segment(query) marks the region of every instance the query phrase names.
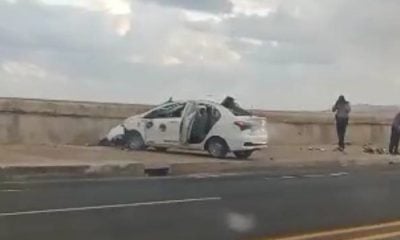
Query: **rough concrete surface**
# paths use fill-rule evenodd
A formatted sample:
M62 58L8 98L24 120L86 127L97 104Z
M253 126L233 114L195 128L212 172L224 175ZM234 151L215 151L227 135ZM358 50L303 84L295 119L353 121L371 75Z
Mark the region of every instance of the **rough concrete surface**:
M137 152L103 147L85 147L56 145L52 146L44 145L3 145L0 149L0 171L3 177L24 176L61 176L96 177L119 176L145 176L145 170L154 169L166 169L169 175L179 175L197 173L218 173L256 171L260 171L278 168L336 167L344 167L378 165L386 165L400 161L398 157L383 155L363 153L361 146L350 146L345 153L334 151L335 147L331 145L315 146L272 146L268 149L256 152L250 160L238 160L231 156L224 160L211 158L206 153L172 150L165 153L150 151Z

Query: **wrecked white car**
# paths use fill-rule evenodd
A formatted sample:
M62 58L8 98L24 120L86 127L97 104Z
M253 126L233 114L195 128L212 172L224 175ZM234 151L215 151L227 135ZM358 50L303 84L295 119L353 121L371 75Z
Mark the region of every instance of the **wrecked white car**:
M153 147L157 150L164 151L170 148L180 148L198 150L207 150L213 157L224 158L230 152L234 153L237 158L246 159L256 150L266 147L268 138L265 118L254 116L241 108L236 104L232 98L228 98L221 104L210 101L187 101L169 102L155 108L145 113L128 118L121 124L112 129L107 136L108 142L122 142L129 148L133 150L143 150L149 147Z

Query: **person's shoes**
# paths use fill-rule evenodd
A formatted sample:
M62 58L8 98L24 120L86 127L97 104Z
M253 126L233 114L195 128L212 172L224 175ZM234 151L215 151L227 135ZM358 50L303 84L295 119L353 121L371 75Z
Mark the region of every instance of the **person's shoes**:
M344 150L344 148L342 147L338 147L334 149L334 151L338 151L343 152Z

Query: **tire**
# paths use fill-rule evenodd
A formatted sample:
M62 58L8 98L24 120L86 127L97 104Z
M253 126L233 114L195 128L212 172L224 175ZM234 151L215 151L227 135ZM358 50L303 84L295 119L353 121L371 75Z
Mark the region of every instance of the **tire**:
M142 137L140 133L136 131L128 131L126 134L126 144L129 149L138 151L141 150L145 150L146 148L146 146Z
M242 151L235 151L234 154L236 157L236 158L241 159L247 159L252 155L253 151L251 150L246 150Z
M219 138L213 138L211 139L210 139L207 145L207 149L210 155L215 158L225 158L229 151L229 148L224 140Z
M165 147L154 147L155 150L159 152L166 152L167 150L167 148Z

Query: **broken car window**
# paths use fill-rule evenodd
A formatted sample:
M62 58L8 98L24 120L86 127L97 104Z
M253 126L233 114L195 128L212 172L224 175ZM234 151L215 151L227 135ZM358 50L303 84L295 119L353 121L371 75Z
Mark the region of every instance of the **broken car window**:
M149 119L162 118L180 118L182 115L183 110L185 106L185 104L183 103L174 103L172 104L168 104L156 109L145 116L145 118Z

